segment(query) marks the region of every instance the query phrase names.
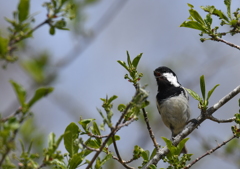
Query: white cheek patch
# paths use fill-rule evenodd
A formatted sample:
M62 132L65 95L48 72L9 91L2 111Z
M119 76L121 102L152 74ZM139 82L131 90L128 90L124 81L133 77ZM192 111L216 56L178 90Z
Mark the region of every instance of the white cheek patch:
M176 87L179 87L180 85L177 80L176 76L175 76L171 73L163 73L163 76L166 77L169 82Z

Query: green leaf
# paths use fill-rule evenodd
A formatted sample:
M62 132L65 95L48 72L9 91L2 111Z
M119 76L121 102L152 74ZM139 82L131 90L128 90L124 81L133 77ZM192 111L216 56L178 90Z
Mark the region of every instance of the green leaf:
M75 153L69 161L69 169L75 169L80 165L83 160L82 155L82 153L77 153L76 155Z
M26 106L26 102L25 104L26 98L26 92L24 88L20 85L12 80L10 80L10 82L12 85L18 98L18 100L21 106L24 107Z
M93 123L93 130L92 130L95 135L101 135L100 131L98 127L98 126L94 120Z
M67 167L65 163L64 162L57 159L53 159L51 162L51 164L57 165L56 166L60 169L67 169Z
M9 40L4 38L0 36L0 55L4 55L7 54L8 50L8 44Z
M50 87L42 87L44 88L40 88L36 90L34 95L30 101L28 102L28 106L29 108L35 103L42 98L46 96L54 90L54 88Z
M96 119L82 119L84 120L80 120L79 123L83 128L85 131L88 131L88 127L89 123L95 120Z
M204 25L204 21L197 11L193 9L190 9L189 12L190 14L199 24Z
M211 29L212 21L212 19L211 14L209 14L205 16L207 17L204 19L204 20L209 30Z
M52 35L56 34L55 33L55 27L54 26L50 26L49 33Z
M231 0L224 0L224 4L226 5L227 9L227 14L230 19L232 19L231 12Z
M169 153L173 155L176 154L176 147L172 145L172 141L168 139L165 137L161 137L164 141L165 142L167 147L171 153Z
M127 50L127 58L128 66L131 67L132 67L132 64L129 53Z
M142 53L141 53L133 59L132 64L136 69L137 67L139 62L142 56Z
M157 152L156 148L155 147L151 154L150 159L151 159L155 156Z
M108 146L112 144L113 142L112 137L108 140L107 144ZM114 137L115 141L116 141L120 140L120 136L116 135L114 135Z
M148 161L149 159L149 152L150 151L146 150L142 152L141 155L144 160Z
M18 18L20 22L22 22L26 20L29 14L29 9L30 5L29 0L20 0L19 4L18 5Z
M71 157L75 154L78 153L78 149L79 149L78 145L77 145L74 143L77 138L78 138L80 130L78 126L74 123L73 122L69 124L65 130L64 135L64 143L65 147L68 152L70 157Z
M208 101L214 91L219 85L219 84L215 85L208 93L207 99Z
M227 16L220 10L217 9L213 6L204 6L206 7L202 6L201 7L204 11L209 12L209 13L217 16L221 19L225 20L225 21L229 22L229 20Z
M52 151L55 143L55 139L56 135L55 134L51 132L48 137L48 145L49 149L52 149ZM54 151L51 152L54 153Z
M92 148L98 149L98 147L99 149L101 145L99 141L95 139L89 138L91 139L88 139L85 143L86 145Z
M185 139L181 140L177 147L178 148L177 153L178 154L180 154L185 145L185 143L190 139L188 138L183 138Z
M188 3L187 4L190 8L194 8L194 6L192 4Z
M121 65L128 71L129 71L129 69L125 62L123 61L118 60L117 62Z
M185 88L188 92L194 99L200 101L198 102L202 101L201 97L195 92L190 89Z
M122 104L119 104L118 107L118 111L122 112L126 109L126 105Z
M205 86L205 81L204 76L203 74L200 78L200 86L203 98L205 100L206 91Z
M110 103L114 100L118 98L118 96L114 95L108 99L108 103Z
M195 21L185 21L179 26L181 27L185 27L199 30L205 33L207 33L206 29L199 23Z

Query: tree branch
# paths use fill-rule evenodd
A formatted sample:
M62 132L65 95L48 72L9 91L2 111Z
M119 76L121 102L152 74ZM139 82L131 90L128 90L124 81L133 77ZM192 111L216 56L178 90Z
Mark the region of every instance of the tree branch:
M197 117L198 123L194 123L190 122L182 132L176 136L172 144L176 146L181 140L187 136L199 125L205 120L206 120L206 116L203 115L205 114L201 114L198 118ZM239 86L235 88L235 89L225 96L215 104L213 106L208 109L207 109L206 113L207 115L211 115L217 110L230 100L239 93L240 93L240 86ZM165 147L163 148L161 148L156 154L142 169L146 169L152 164L157 165L158 161L164 157L168 152L169 150Z
M149 122L148 118L147 113L143 107L142 110L145 122L147 126L148 131L153 143L155 148L156 148L157 151L159 151L159 145L156 140L153 132L149 123Z
M206 119L209 119L215 122L220 123L226 123L233 122L236 118L237 117L233 117L228 119L218 119L214 117L211 115L206 117L208 118Z
M213 37L210 39L218 42L222 42L226 44L239 50L240 50L240 46L234 44L225 40L218 37Z
M187 169L194 165L194 164L206 156L209 155L224 145L229 142L233 139L236 138L236 135L233 135L231 138L225 141L221 144L214 148L208 151L204 154L201 156L197 158L191 163L184 167L183 169Z

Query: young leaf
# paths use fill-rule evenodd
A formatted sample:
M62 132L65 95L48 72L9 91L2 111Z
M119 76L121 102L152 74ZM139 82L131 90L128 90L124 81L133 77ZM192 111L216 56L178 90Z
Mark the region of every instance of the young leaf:
M93 128L92 132L96 135L101 135L100 131L98 127L98 126L94 120L93 123Z
M69 124L65 130L64 135L64 143L65 147L68 152L70 157L73 157L74 154L78 153L78 149L79 149L78 145L77 145L74 143L75 141L78 137L80 130L78 126L74 123L73 122Z
M137 67L139 62L142 56L142 53L141 53L133 59L132 64L136 69Z
M35 103L43 97L44 97L46 96L54 90L54 88L50 87L42 87L44 88L40 88L36 90L34 95L30 101L28 102L28 106L29 108Z
M0 36L0 55L5 55L7 53L8 49L8 42L9 40L4 38Z
M108 140L107 144L108 146L112 144L113 142L112 137ZM115 141L116 141L120 140L120 136L116 135L114 135L114 137Z
M122 61L118 60L117 62L121 65L128 71L129 71L129 69L124 61Z
M10 80L10 82L12 85L18 98L18 100L22 107L25 107L26 103L25 105L26 97L26 92L24 88L20 85L12 80Z
M30 5L29 0L20 0L19 4L18 5L18 18L20 22L22 22L26 20L29 14L29 7Z
M194 8L194 6L192 4L188 3L187 4L190 8Z
M127 105L121 104L119 104L118 107L118 111L123 112L125 110L126 106Z
M200 78L200 86L203 98L205 101L205 96L206 92L205 87L205 81L204 76L203 74Z
M184 138L184 139L180 141L181 142L177 145L178 151L177 149L177 154L180 154L187 141L190 139L188 138Z
M95 139L90 139L92 138L88 139L85 143L86 145L92 148L98 149L101 145L100 142Z
M150 151L146 150L142 152L141 155L144 160L148 161L149 157L149 152Z
M205 33L207 33L206 29L199 23L195 21L185 21L179 26L181 27L185 27L199 30Z
M55 33L55 27L53 26L51 26L49 30L49 33L52 35L56 34Z
M199 23L202 25L204 25L204 22L202 18L196 10L192 9L190 9L189 12L192 17Z
M82 119L84 120L80 120L79 123L83 128L86 132L88 130L87 126L88 128L89 123L95 120L96 119Z
M202 101L201 97L195 92L190 89L185 88L187 91L194 99L200 101L198 102Z
M77 153L76 155L75 153L69 161L69 169L75 169L80 165L83 160L82 155L82 153Z
M215 85L208 93L207 99L208 101L214 91L219 85L219 84Z
M118 98L118 96L114 95L108 99L108 103L110 103L114 100Z
M132 67L132 64L129 53L127 50L127 58L128 66L131 67Z
M165 137L161 137L164 141L165 142L168 149L169 149L173 146L171 140L170 140Z
M230 19L232 19L231 12L231 0L224 0L224 4L226 5L227 9L227 14Z

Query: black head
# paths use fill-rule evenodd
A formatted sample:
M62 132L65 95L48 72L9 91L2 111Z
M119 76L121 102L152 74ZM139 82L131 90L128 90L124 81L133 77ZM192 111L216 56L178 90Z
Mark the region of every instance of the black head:
M176 74L169 68L164 66L160 67L158 67L158 68L154 70L154 75L155 77L159 88L164 88L174 86L174 87L178 87L180 86L180 82L179 84Z

